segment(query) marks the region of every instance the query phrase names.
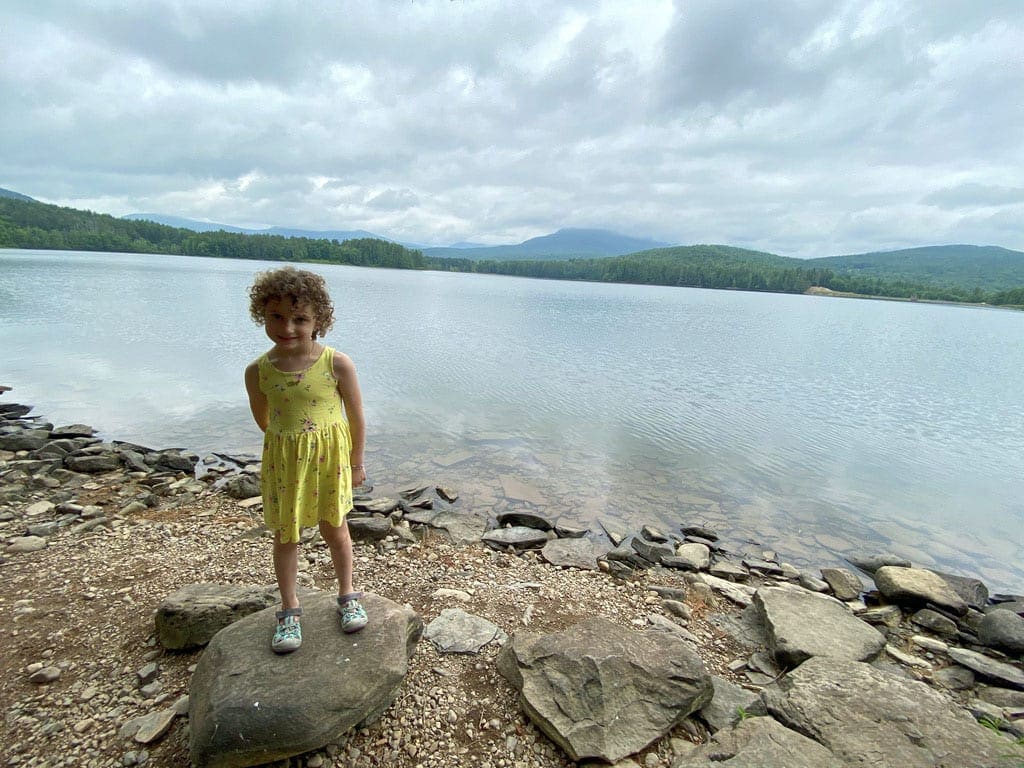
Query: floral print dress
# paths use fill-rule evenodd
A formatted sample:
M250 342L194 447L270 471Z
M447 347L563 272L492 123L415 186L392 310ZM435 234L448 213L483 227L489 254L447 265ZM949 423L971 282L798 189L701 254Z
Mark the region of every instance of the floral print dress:
M280 533L281 542L298 542L302 528L315 526L321 519L336 527L340 525L352 507L352 482L350 464L351 438L333 370L334 349L325 347L318 359L305 371L287 372L277 369L265 354L258 359L259 387L268 399L269 421L264 438L261 485L265 523L270 530Z

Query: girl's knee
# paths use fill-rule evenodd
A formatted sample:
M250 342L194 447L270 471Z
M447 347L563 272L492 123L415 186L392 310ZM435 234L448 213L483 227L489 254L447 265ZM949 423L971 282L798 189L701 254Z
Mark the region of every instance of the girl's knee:
M339 526L332 526L329 522L322 520L319 523L321 535L328 544L343 544L351 539L347 523L343 518Z

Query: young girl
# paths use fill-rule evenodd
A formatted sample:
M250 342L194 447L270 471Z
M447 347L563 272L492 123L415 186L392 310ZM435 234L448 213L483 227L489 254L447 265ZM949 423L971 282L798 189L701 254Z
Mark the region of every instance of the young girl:
M278 653L294 651L301 645L300 607L296 592L298 550L301 528L316 525L328 545L339 584L338 608L344 632L358 631L367 624L367 616L352 585L352 543L345 518L352 507L352 488L366 481L363 463L365 424L355 366L348 356L316 342L333 326L333 306L322 277L310 272L287 267L259 274L250 290L250 313L255 323L263 325L274 346L245 369L245 381L252 414L264 437L261 486L265 524L274 532L273 561L282 604L271 646Z

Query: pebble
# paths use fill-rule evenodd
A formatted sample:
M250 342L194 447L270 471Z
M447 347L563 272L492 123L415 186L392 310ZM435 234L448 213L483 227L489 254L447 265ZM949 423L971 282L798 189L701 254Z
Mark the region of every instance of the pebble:
M46 684L54 682L60 678L62 673L61 668L51 666L49 667L44 667L32 673L29 677L30 682L37 684Z

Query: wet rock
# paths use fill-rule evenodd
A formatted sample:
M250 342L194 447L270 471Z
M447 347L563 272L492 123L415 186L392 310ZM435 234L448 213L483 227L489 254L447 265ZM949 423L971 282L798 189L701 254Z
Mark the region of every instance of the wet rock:
M555 526L555 531L559 538L583 538L589 533L589 529L561 523L557 523Z
M668 541L668 536L658 529L650 525L643 525L640 531L640 536L647 541L659 543L663 543Z
M592 618L561 632L545 635L519 632L498 656L498 669L519 693L521 706L531 720L575 761L598 760L612 763L636 752L668 732L691 713L708 704L714 691L702 661L685 642L666 632L634 632L603 618Z
M399 491L399 496L406 501L411 501L419 497L428 489L429 485L415 485Z
M499 514L496 518L497 522L500 527L510 526L515 527L525 527L543 531L553 530L554 526L552 522L546 518L538 514L521 511L513 511Z
M459 497L458 493L453 489L442 486L436 486L435 490L439 497L449 503L454 503Z
M685 536L696 536L713 541L717 541L719 537L717 533L713 530L704 526L696 525L685 525L680 527L681 533Z
M858 553L846 557L847 561L867 574L872 575L880 568L886 566L895 566L908 568L912 565L910 561L897 555L890 553L880 553L874 554Z
M730 560L722 560L720 559L710 566L709 573L718 578L736 582L745 582L749 579L750 575L749 571L742 564L736 563Z

